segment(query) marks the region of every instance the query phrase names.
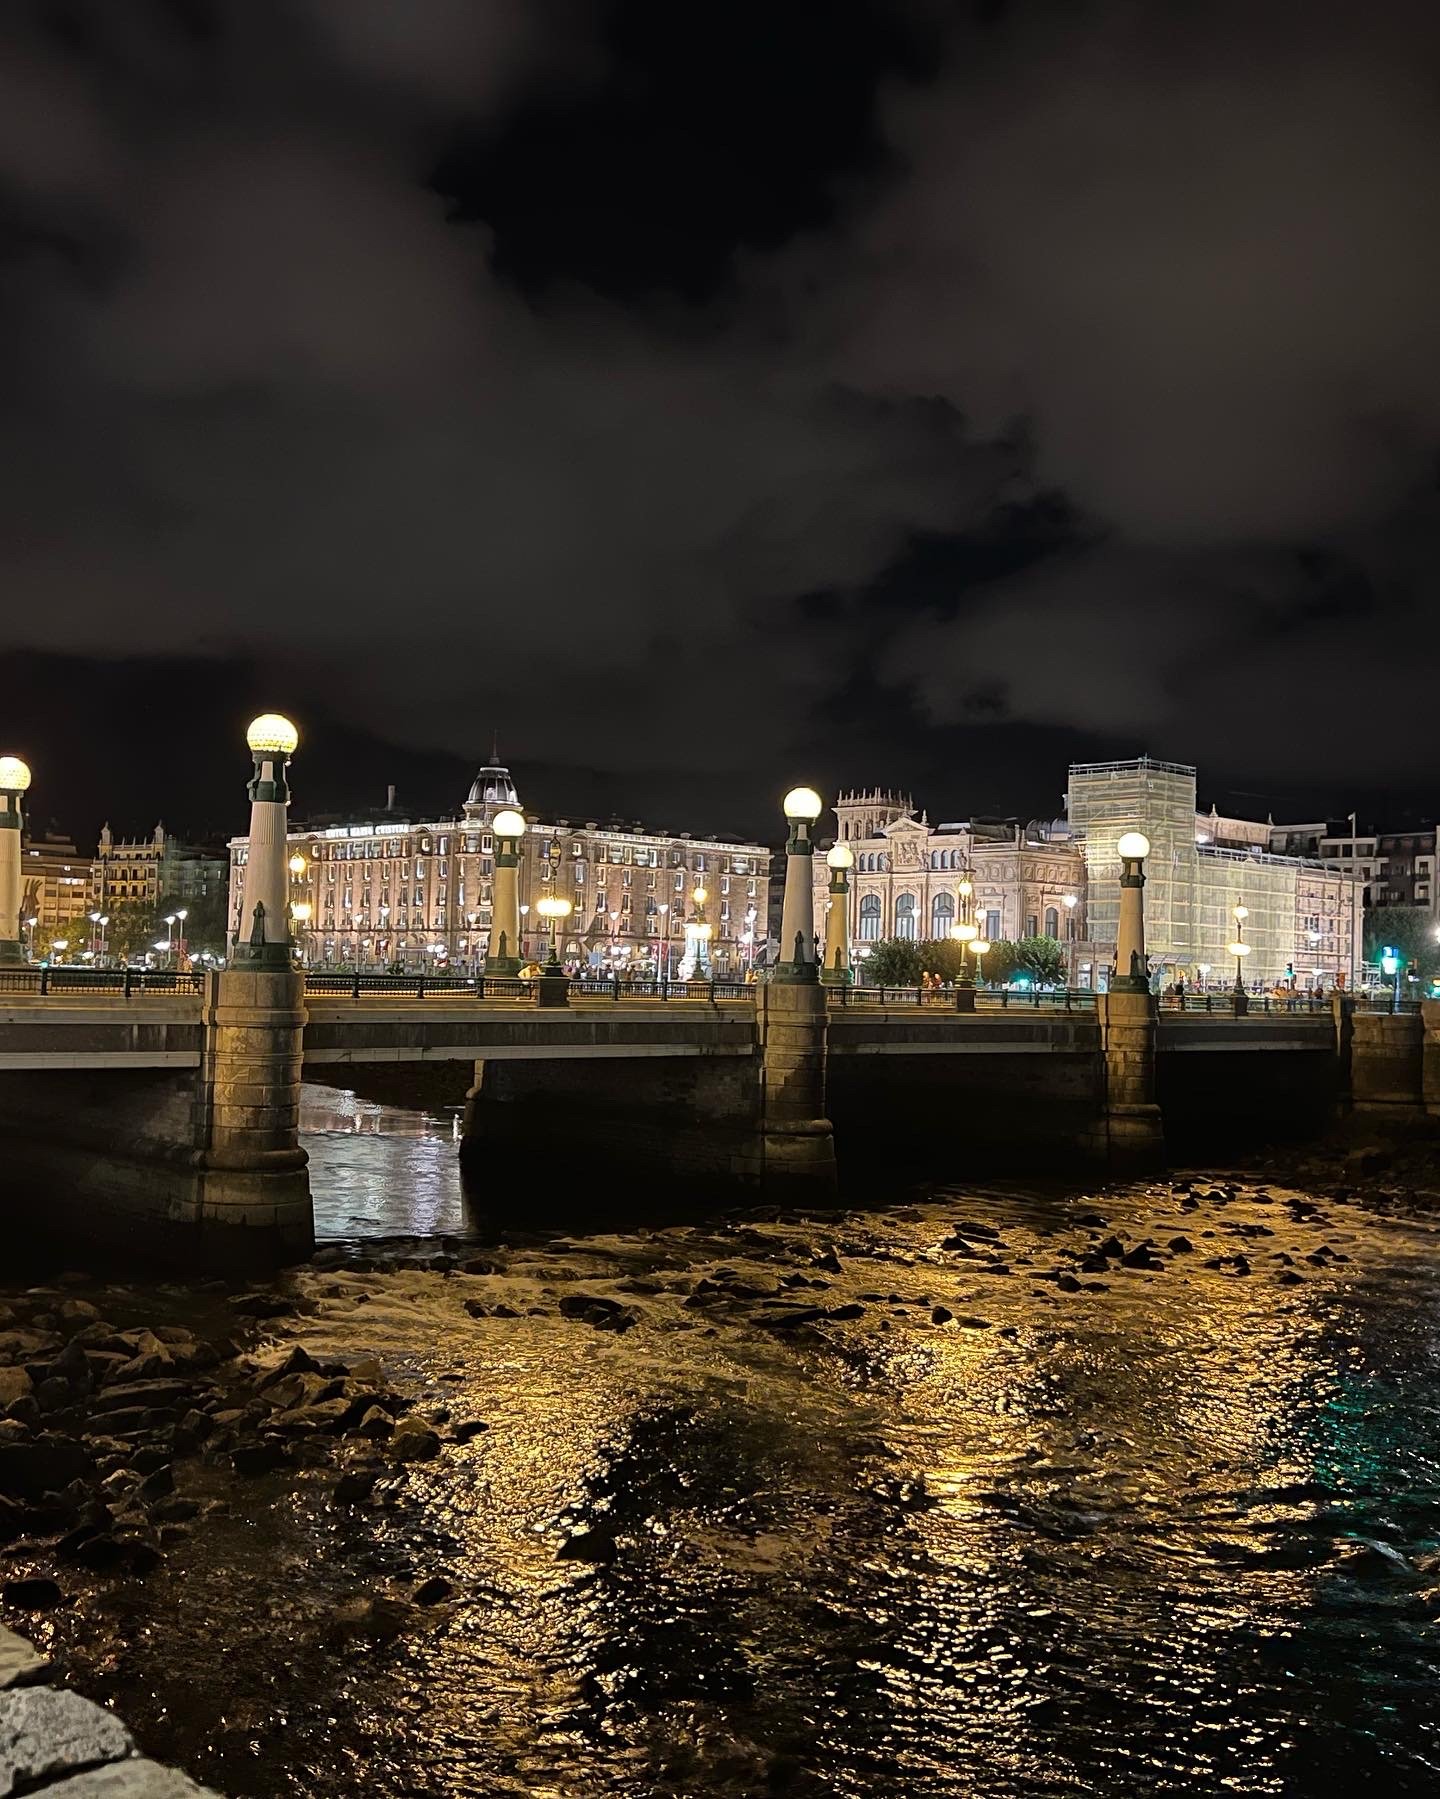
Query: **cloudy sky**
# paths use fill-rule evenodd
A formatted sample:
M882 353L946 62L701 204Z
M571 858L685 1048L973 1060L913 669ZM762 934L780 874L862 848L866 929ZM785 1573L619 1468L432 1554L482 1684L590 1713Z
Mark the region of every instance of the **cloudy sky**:
M1292 810L1432 806L1434 692L1439 675L1440 27L1419 0L1170 0L736 0L716 8L620 0L7 0L0 12L0 570L10 695L0 734L37 763L36 811L87 835L99 821L230 826L246 760L232 748L254 705L291 709L305 728L296 808L376 800L390 779L417 805L453 804L496 729L531 801L573 812L756 830L790 781L907 783L940 814L1054 810L1068 758L1152 753L1200 763L1204 795Z

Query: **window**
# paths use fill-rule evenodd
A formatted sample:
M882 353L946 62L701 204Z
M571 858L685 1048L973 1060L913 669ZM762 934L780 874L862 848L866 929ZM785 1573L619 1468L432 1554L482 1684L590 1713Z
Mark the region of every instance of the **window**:
M985 914L987 941L994 942L1000 940L1001 930L1001 914L999 909L988 909Z
M897 896L895 904L895 934L897 938L912 940L916 938L916 895L907 892Z
M1051 907L1046 909L1044 917L1045 921L1045 936L1059 939L1059 914L1057 908Z
M935 893L932 899L930 937L936 940L948 937L955 915L955 905L954 896L947 892Z
M879 897L873 894L867 894L861 898L859 909L859 936L862 941L874 941L879 939L881 927L881 903Z
M1027 915L1025 935L1032 938L1039 935L1039 920L1037 915Z

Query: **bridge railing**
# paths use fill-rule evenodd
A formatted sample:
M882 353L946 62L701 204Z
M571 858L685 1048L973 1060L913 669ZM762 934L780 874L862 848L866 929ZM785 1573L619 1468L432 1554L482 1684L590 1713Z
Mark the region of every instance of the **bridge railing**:
M41 997L81 995L116 995L127 999L154 996L196 995L203 991L206 976L202 973L133 968L104 970L59 966L0 969L0 996L8 994Z
M461 997L489 1000L534 1001L540 977L468 976L441 976L419 973L402 975L309 971L305 986L308 996L358 998L381 995L415 999ZM685 1001L713 1002L751 998L753 990L742 981L672 982L571 978L566 985L570 1000L623 1002L640 998L678 1004Z
M1096 997L1094 991L1078 989L1033 990L907 986L835 985L827 988L830 1004L841 1008L871 1006L892 1008L910 1006L953 1011L971 1008L958 996L972 994L976 1011L1056 1011L1064 1013L1094 1011Z

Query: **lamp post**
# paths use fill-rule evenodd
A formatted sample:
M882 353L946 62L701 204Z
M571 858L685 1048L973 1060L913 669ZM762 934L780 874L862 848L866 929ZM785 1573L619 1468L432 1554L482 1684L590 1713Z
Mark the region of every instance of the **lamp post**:
M1251 946L1243 941L1244 921L1248 916L1248 908L1242 903L1236 903L1232 914L1236 929L1235 940L1228 946L1230 954L1235 958L1235 977L1233 991L1233 1005L1236 1016L1245 1014L1248 1010L1248 1000L1242 975L1245 957L1251 953Z
M16 755L0 755L0 966L20 965L24 960L20 937L22 894L21 866L21 836L23 825L22 797L29 789L32 777L28 765Z
M968 941L967 948L975 959L976 979L983 978L983 958L991 946L989 940L977 935ZM972 990L968 1009L974 1010L974 995Z
M952 937L962 945L962 960L957 979L956 1010L973 1011L975 1007L974 991L976 978L980 965L978 958L972 965L968 954L980 936L974 913L974 885L967 872L956 886L960 905L959 919L951 932Z
M309 901L302 900L295 903L292 909L295 922L299 928L296 946L300 960L303 964L307 959L306 948L307 928L312 915L312 907Z
M542 969L536 992L537 1005L547 1007L569 1005L568 981L559 954L559 942L561 921L569 916L572 910L571 902L557 895L547 893L536 902L536 911L548 922L550 939L548 959Z
M177 908L175 916L180 927L176 942L178 955L188 958L188 941L185 924L188 917L188 908Z
M298 731L288 719L278 714L265 714L253 719L246 733L255 769L248 788L251 805L250 833L239 927L234 946L233 963L252 969L290 970L291 948L286 862L286 814L290 802L285 769L298 744Z
M789 823L780 943L781 957L774 971L774 980L783 984L806 984L818 981L814 942L813 851L813 827L824 806L816 790L801 786L788 791L783 802L784 813Z
M496 841L495 869L492 896L491 922L486 958L486 973L501 976L515 976L521 967L520 909L518 894L519 845L526 829L525 817L515 808L505 808L495 814L491 827Z
M528 903L520 904L518 909L520 921L520 952L522 961L528 960L526 937L528 915L531 909Z
M693 980L703 980L711 977L710 956L708 947L711 931L705 916L705 908L708 898L708 890L702 885L697 885L691 894L695 910L691 929L694 946L691 974Z
M172 968L174 965L174 925L177 917L173 913L165 916L163 920L167 927L167 936L164 947L167 962Z
M827 854L826 861L829 872L829 909L826 919L824 965L820 979L828 984L845 985L850 984L849 871L854 866L854 852L842 841L834 845Z
M659 903L656 910L659 921L656 951L656 977L663 982L668 982L670 950L669 933L669 903Z
M1145 942L1143 892L1145 882L1144 863L1151 850L1150 840L1138 830L1122 833L1117 844L1117 851L1121 859L1120 900L1116 950L1116 969L1110 990L1124 992L1150 992L1150 984Z

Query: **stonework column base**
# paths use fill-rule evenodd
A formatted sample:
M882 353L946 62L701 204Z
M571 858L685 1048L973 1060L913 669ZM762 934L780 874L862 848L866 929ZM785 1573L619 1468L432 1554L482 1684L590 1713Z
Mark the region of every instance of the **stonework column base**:
M547 971L537 978L535 1002L537 1006L545 1008L566 1007L570 1004L569 989L569 977L562 971L553 974Z
M838 1178L832 1124L827 1118L766 1125L762 1135L762 1188L768 1192L782 1192L819 1201L829 1200L838 1193Z

